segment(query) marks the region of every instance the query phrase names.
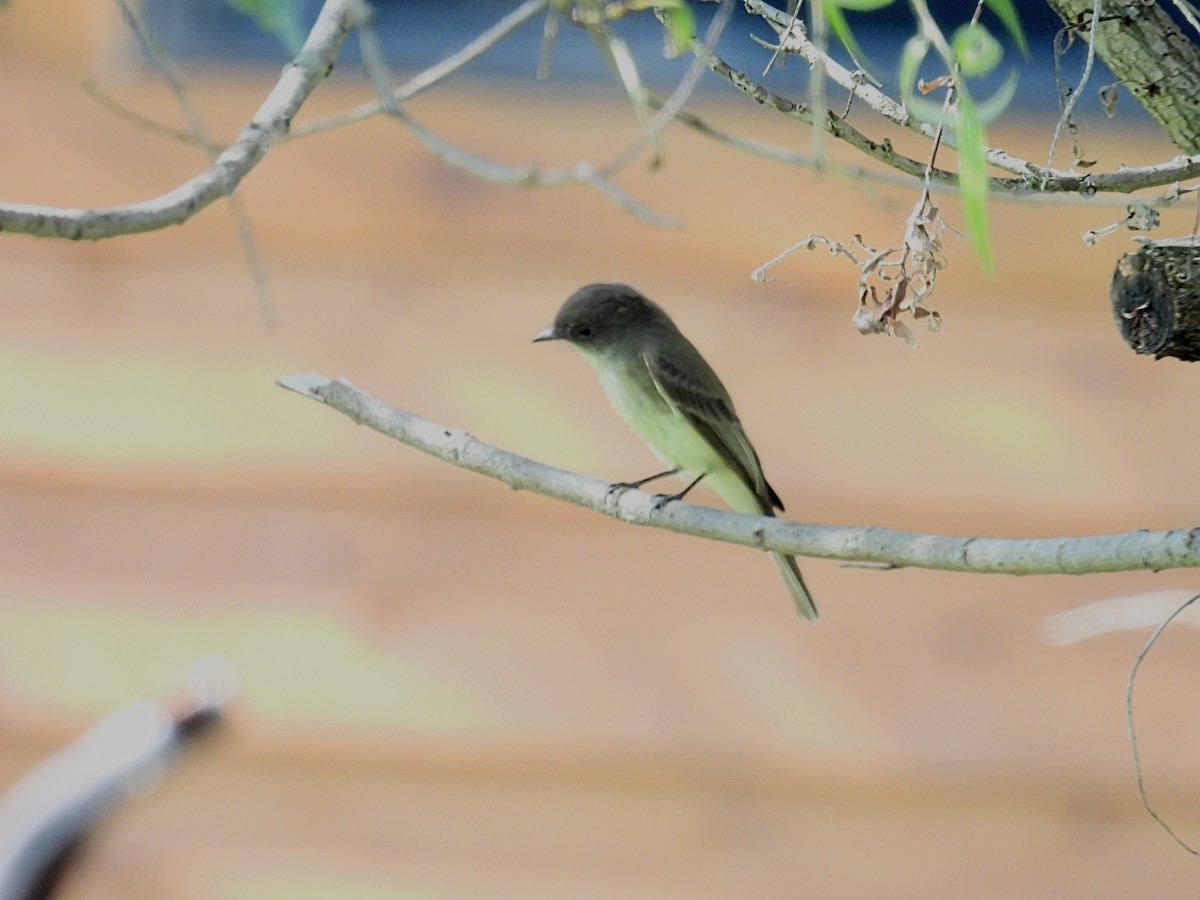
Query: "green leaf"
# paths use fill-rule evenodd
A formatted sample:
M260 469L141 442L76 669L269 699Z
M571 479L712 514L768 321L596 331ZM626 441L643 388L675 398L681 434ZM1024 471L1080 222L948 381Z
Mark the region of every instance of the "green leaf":
M620 81L630 101L639 124L645 130L651 118L647 101L647 92L643 84L633 56L624 40L612 33L599 27L588 27L587 32ZM652 168L659 166L662 160L662 143L660 134L655 135L651 143L652 153L650 164Z
M899 80L901 87L902 97L907 104L907 97L913 93L917 76L920 66L928 54L930 46L928 40L920 36L912 36L906 43L902 52L899 69Z
M632 10L641 10L655 7L662 15L667 33L668 58L673 58L684 51L694 36L694 18L686 0L631 0L627 7Z
M825 6L835 5L841 8L859 12L871 11L883 8L891 4L895 0L822 0Z
M892 4L895 0L821 0L820 6L827 22L840 42L850 55L855 65L864 72L870 69L870 62L855 39L842 10L850 10L856 12L866 12L881 9Z
M918 71L930 48L929 44L924 38L914 37L907 42L901 57L899 77L902 101L909 113L924 121L936 124L941 123L953 126L957 120L948 117L943 113L943 103L925 99L916 88L916 83ZM975 116L982 125L997 119L1009 106L1015 94L1019 78L1016 70L1011 70L995 93L975 106Z
M1014 69L1009 71L1004 81L996 91L987 99L976 104L976 115L980 123L985 125L997 119L1009 106L1015 94L1019 79L1017 71Z
M956 133L962 210L967 233L982 267L989 276L994 271L989 242L987 212L988 179L986 172L985 145L983 129L974 104L968 94L960 92L956 102Z
M1003 55L1002 47L982 23L975 23L962 26L955 31L952 40L952 50L961 72L968 77L976 77L986 75L998 65Z
M666 16L666 28L673 56L677 56L686 49L694 34L694 21L692 13L687 3L679 0L679 2L663 4L661 8Z
M252 17L262 30L276 37L291 56L297 54L303 45L305 34L301 21L301 0L225 0L226 4L237 11Z
M942 103L924 99L917 90L916 83L919 70L930 49L930 43L924 36L914 36L907 41L901 56L899 75L902 102L909 113L924 121L935 123L947 122Z
M1013 41L1024 56L1028 57L1028 47L1016 12L1011 0L985 0L985 4L1000 20L1005 27Z
M859 69L866 71L871 67L869 62L850 29L841 8L842 4L835 0L822 0L823 11L827 22L833 32Z

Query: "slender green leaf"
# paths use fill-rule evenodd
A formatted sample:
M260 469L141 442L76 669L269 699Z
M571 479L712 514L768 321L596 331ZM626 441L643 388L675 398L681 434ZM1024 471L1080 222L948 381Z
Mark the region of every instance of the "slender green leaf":
M686 49L694 34L694 18L686 0L631 0L627 7L632 10L641 10L651 8L657 8L664 16L667 35L668 57L674 58Z
M974 23L959 27L953 35L951 44L955 59L961 72L968 77L978 77L988 74L998 65L1003 56L1003 49L983 23Z
M1004 81L996 91L985 100L978 102L975 107L976 115L980 123L985 125L993 121L1006 111L1015 95L1019 79L1018 72L1014 69L1009 71Z
M901 56L899 76L902 102L909 113L924 121L935 123L951 124L952 120L945 115L942 103L924 99L920 94L916 84L920 67L930 51L930 42L922 36L914 36L907 41Z
M686 2L666 4L661 6L666 16L666 26L669 42L673 56L677 56L686 49L694 34L694 21L692 13Z
M616 35L600 27L589 27L587 31L623 86L632 106L639 125L645 130L651 118L647 101L647 92L642 81L633 56L625 41ZM651 143L652 149L651 167L656 167L661 164L662 148L661 135L655 135Z
M987 211L988 182L986 170L984 133L973 102L966 92L960 92L956 104L956 129L961 201L966 231L982 267L989 276L994 271L989 242Z
M937 124L955 125L958 119L944 115L942 103L925 99L916 88L918 70L929 50L929 44L923 38L915 37L909 40L902 54L899 77L902 101L909 112L921 120ZM975 105L975 116L981 124L987 124L999 117L1010 105L1020 79L1015 69L1009 72L1004 81L993 95Z
M865 54L853 35L837 0L822 0L823 9L827 23L832 31L849 54L856 66L863 71L869 71L870 63Z
M821 11L830 27L840 42L850 55L856 66L864 71L868 71L870 63L854 36L842 11L849 10L856 12L869 12L889 6L895 0L820 0Z
M1028 47L1015 8L1010 0L985 0L986 7L990 9L1000 20L1005 27L1013 41L1024 56L1028 57Z
M857 12L871 11L883 8L892 4L895 0L824 0L825 6L836 5L842 9L846 9Z
M902 95L906 102L909 95L913 93L918 72L921 65L928 54L930 46L928 40L920 36L912 36L906 43L902 52L899 69L899 79Z
M276 37L290 54L295 55L302 47L305 35L301 20L301 0L225 0L226 4L238 11L253 18L262 30Z

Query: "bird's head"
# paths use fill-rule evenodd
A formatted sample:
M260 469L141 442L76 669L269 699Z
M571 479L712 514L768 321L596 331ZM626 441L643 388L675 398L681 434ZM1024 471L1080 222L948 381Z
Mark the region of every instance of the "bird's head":
M556 315L553 325L534 337L533 341L564 340L582 349L599 353L630 329L668 320L662 310L632 287L618 283L595 283L581 288L568 298Z

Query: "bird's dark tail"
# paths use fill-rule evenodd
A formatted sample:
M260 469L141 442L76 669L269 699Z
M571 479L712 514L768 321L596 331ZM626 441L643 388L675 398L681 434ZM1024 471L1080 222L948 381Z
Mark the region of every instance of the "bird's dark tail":
M732 509L750 514L775 516L775 506L780 505L778 496L768 486L761 493L749 484L746 476L732 469L709 473L708 482ZM818 612L793 556L771 552L771 557L791 595L798 613L808 621L818 620Z
M797 612L806 620L815 622L820 617L811 595L806 586L794 557L772 552L770 555L791 595Z

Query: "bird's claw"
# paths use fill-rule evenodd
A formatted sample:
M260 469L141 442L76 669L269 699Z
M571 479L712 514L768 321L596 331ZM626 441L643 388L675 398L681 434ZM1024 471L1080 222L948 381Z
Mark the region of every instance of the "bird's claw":
M635 489L639 487L636 483L626 482L615 482L608 485L606 492L606 497L611 497L615 494L624 492L631 489Z
M653 512L660 512L671 502L682 500L682 495L678 493L673 494L655 494L651 508Z
M651 512L660 512L670 503L681 499L682 495L678 493L660 493L653 496L651 506ZM608 485L606 492L606 497L611 498L615 495L630 490L641 490L641 484L634 482L615 482Z

